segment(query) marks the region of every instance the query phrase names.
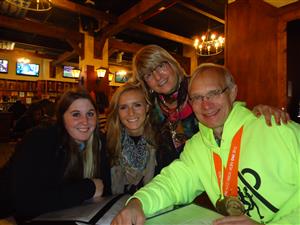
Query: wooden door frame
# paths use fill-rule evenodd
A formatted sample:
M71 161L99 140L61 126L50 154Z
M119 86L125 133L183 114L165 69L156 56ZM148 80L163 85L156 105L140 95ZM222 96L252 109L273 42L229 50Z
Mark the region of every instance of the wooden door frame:
M288 101L287 98L287 26L288 22L295 20L300 19L300 4L297 4L297 6L292 8L289 10L282 13L280 13L277 29L278 30L277 35L277 45L278 49L277 60L278 61L277 65L277 69L279 77L278 82L278 86L280 95L281 95L279 104L282 106L287 106Z

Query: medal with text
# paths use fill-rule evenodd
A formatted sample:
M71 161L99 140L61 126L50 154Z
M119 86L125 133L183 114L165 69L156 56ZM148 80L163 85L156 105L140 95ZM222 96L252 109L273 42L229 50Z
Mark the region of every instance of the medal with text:
M223 177L222 168L222 161L219 155L213 153L214 162L216 174L218 179L218 183L220 188L221 194L219 198L216 203L216 207L217 211L223 215L228 216L235 216L244 215L245 211L243 203L238 199L237 187L238 175L238 168L240 151L241 139L243 130L242 126L235 135L232 141L227 163Z

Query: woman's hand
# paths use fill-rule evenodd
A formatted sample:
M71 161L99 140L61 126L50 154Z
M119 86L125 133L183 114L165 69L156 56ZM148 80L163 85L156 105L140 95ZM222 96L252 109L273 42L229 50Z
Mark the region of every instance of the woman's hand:
M94 183L96 188L95 193L93 197L96 198L94 197L98 197L102 196L104 187L103 181L100 179L92 179L92 180Z
M266 122L268 126L272 126L271 119L272 115L274 116L276 123L276 124L281 125L281 121L282 122L286 124L290 119L289 114L284 111L274 107L266 105L260 105L262 104L255 106L252 111L257 117L261 116L262 114L265 118Z

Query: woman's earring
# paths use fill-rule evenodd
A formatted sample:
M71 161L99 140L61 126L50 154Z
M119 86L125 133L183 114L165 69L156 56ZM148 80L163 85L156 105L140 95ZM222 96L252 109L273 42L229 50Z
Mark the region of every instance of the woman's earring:
M154 92L151 88L149 91L150 94L153 94Z

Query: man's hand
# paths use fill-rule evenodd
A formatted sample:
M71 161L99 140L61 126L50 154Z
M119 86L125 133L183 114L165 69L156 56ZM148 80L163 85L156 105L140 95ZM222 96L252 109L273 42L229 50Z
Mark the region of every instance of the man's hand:
M281 123L282 122L286 124L290 119L289 114L284 111L274 107L266 105L258 105L253 108L252 112L258 117L262 115L265 117L266 122L268 126L272 126L271 121L271 116L273 115L275 119L276 123L276 124L280 125Z
M247 216L246 215L242 215L240 216L229 216L223 217L214 221L213 221L212 225L264 225L253 220Z
M126 206L126 207L121 210L113 220L112 219L111 225L143 225L145 221L145 216L143 211L142 208L141 202L137 199L133 199L129 201L129 202Z

